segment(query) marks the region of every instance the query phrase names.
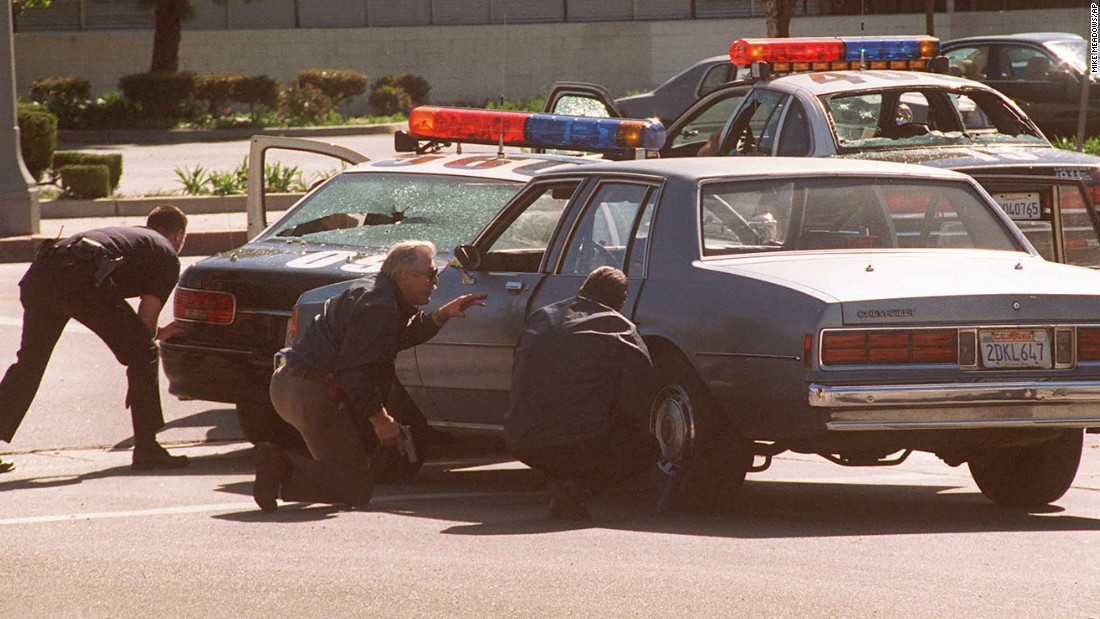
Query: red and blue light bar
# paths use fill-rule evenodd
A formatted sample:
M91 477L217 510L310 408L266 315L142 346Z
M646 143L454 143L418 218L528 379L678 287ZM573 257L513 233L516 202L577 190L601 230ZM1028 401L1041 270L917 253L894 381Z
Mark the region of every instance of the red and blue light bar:
M939 38L921 36L793 38L771 39L739 39L730 46L730 62L738 66L748 66L758 62L768 62L773 71L779 73L798 71L851 69L856 68L923 69L939 52Z
M665 127L659 121L649 120L583 117L524 112L429 106L420 106L411 110L409 118L409 134L415 138L525 147L593 151L608 151L635 148L658 150L665 144Z

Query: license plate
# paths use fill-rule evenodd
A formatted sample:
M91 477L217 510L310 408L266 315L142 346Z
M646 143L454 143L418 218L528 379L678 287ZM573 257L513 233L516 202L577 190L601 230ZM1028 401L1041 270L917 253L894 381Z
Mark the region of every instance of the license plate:
M1041 220L1040 196L1038 192L1000 192L990 194L1012 220Z
M1052 354L1049 333L1044 329L999 329L997 330L983 330L978 333L983 367L988 368L1052 368Z

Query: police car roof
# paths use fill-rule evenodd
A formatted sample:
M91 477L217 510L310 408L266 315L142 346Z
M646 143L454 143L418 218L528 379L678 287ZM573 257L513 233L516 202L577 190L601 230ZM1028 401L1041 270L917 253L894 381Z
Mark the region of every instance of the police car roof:
M759 157L698 157L690 158L655 159L592 163L576 170L564 170L558 169L539 174L539 179L545 175L556 176L579 172L585 174L630 174L681 179L691 181L720 177L733 179L750 177L855 175L860 176L903 176L936 180L966 180L968 176L950 170L890 162L823 158Z
M978 82L958 77L941 74L916 71L886 70L865 70L861 71L840 71L795 73L776 76L760 83L785 91L804 90L815 96L823 96L846 92L900 88L928 87L937 88L955 88L962 87L991 90L989 87Z
M505 153L504 157L498 157L495 151L487 152L469 152L461 154L432 153L399 155L392 158L364 162L348 168L340 173L384 173L444 175L527 182L539 171L571 166L592 161L592 159L581 157L516 153Z
M943 43L942 47L950 46L954 47L960 44L992 41L1001 42L1021 42L1041 44L1053 41L1076 40L1085 40L1079 34L1064 32L1032 32L1001 35L986 35L954 39Z

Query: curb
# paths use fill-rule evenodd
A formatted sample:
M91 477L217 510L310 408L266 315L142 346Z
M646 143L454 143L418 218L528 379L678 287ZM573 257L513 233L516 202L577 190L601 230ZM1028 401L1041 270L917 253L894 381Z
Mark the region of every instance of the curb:
M68 146L114 144L176 144L198 142L211 142L249 140L255 135L298 137L333 137L337 136L391 134L407 126L407 122L371 125L348 125L313 127L218 129L143 130L59 130L57 139L59 151Z

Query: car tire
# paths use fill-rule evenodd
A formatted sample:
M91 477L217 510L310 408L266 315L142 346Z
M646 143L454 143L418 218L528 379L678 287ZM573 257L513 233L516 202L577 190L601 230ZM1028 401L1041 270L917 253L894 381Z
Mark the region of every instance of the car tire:
M653 356L660 386L654 398L650 415L651 429L661 448L661 455L657 464L663 487L674 489L675 497L662 509L712 512L725 510L733 506L753 460L751 445L737 433L718 410L710 394L692 366L677 353L659 353Z
M265 442L273 443L281 447L291 449L304 447L305 443L297 429L288 423L279 416L270 402L241 402L236 405L236 409L238 420L246 440L254 444Z
M984 495L993 502L1003 506L1024 507L1042 506L1053 502L1062 497L1072 484L1080 463L1083 441L1083 430L1066 430L1056 438L1034 445L1022 447L1000 448L985 450L969 459L968 465L974 480Z

